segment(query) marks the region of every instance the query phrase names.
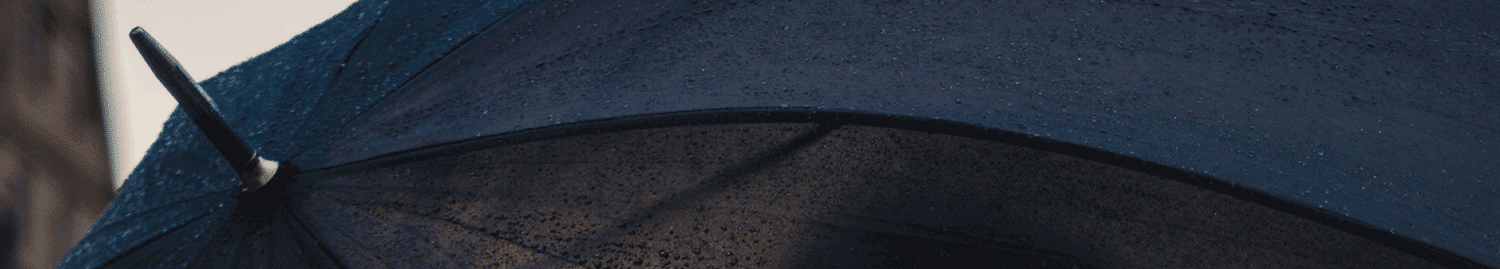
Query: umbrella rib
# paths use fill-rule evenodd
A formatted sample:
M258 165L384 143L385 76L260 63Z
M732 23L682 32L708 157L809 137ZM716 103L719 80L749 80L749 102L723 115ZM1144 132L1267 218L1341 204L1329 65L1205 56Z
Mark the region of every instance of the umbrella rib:
M348 208L362 210L371 214L370 220L382 222L396 227L405 228L411 228L411 225L409 225L385 218L375 216L384 215L373 210L366 209L367 206L385 208L411 215L444 222L452 223L454 222L447 220L413 210L399 207L369 203L355 203L347 202L343 199L337 199L330 197L318 197L322 199L347 206ZM447 255L441 255L452 265L459 264L458 259ZM443 249L444 247L436 244L432 241L426 240L418 240L426 243L436 249ZM333 229L347 237L354 237L343 230ZM473 229L459 223L453 223L462 228L473 230ZM561 259L559 257L545 253L539 252L538 253ZM367 250L362 244L357 244L356 247ZM339 192L348 195L359 195L346 192ZM482 234L487 234L480 230L478 231ZM526 248L535 252L535 249ZM514 244L516 243L505 240L508 242ZM522 245L515 244L524 248Z
M704 196L706 192L727 189L722 185L733 183L736 179L761 169L767 165L784 158L788 155L817 141L843 126L843 124L820 124L794 136L789 140L749 157L737 164L723 169L714 174L714 179L710 179L705 187L683 191L671 197L658 200L649 212L659 212ZM647 214L626 214L640 217L624 219L622 225L629 226L643 222L646 216L655 214L649 213ZM599 238L611 238L621 236L623 231L614 231L616 232L600 234ZM588 244L588 241L580 241L576 247Z
M335 71L332 79L325 85L325 89L332 89L334 84L336 84L342 76L344 70L348 64L360 47L370 35L374 28L380 24L383 20L380 18L376 18L375 21L361 32L359 40L355 42L343 59ZM286 160L294 160L308 150L302 150L286 158ZM385 13L390 7L385 8L379 13ZM328 94L324 92L320 99ZM364 110L359 113L364 113Z
M311 175L332 174L376 167L458 152L462 152L467 149L514 144L540 140L603 132L661 127L668 127L697 124L756 123L785 122L835 124L868 124L869 119L861 119L863 112L831 109L806 110L797 108L763 107L743 107L670 112L608 118L557 125L537 127L480 137L435 144L393 152L331 166L302 171L304 176Z
M370 35L371 32L384 21L378 18L361 32L359 40L355 42L348 52L344 57L335 73L334 77L328 83L330 87L342 78L342 74L348 64L362 45L363 45Z
M453 224L461 228L479 233L508 243L528 250L538 254L544 255L562 261L582 267L588 266L569 260L565 257L556 255L535 249L515 241L501 237L497 234L493 234L481 227L473 227L461 222L456 221L456 218L451 220L430 214L425 213L411 208L377 204L365 204L363 205L382 207L417 216L425 217L430 219ZM323 199L358 208L360 205L346 202L341 199L335 199L324 197ZM360 195L346 192L342 192L348 195ZM376 200L367 198L367 200Z
M155 212L171 206L183 203L206 196L213 194L224 194L229 192L227 191L218 191L214 192L209 192L193 196L172 202L159 205L141 212L137 212L110 223L109 225L113 225L123 223L123 221L141 217L149 213Z
M345 230L341 229L327 229L330 231L335 232L341 235L346 238L358 238L349 233ZM349 247L359 248L364 253L371 253L375 252L369 248L365 247L365 245L361 243L356 243ZM314 197L317 199L321 199L330 201L335 203L344 204L335 199L331 199L326 197ZM353 240L357 242L362 242L357 240Z
M383 92L374 101L351 116L356 119L365 114L385 101L388 97L406 87L410 82L419 80L428 76L428 70L440 63L444 62L452 53L460 50L469 45L472 40L487 33L497 25L510 19L518 11L528 9L533 3L531 2L518 3L515 8L509 10L506 14L499 17L486 25L480 30L473 33L461 40L454 46L450 48L435 60L431 61L426 64L405 80L395 86L393 90ZM359 45L363 44L370 31L374 29L375 23L370 28L366 30L366 34L355 44L355 48L350 51L344 62L348 63L356 51ZM356 120L350 120L339 125L337 129L343 129ZM340 73L330 83L337 82L338 77L342 74L342 65L338 72ZM290 160L306 152L305 150L286 159Z
M129 249L104 262L103 264L109 264L114 262L121 257L128 256L127 254L132 253L152 243L159 239L175 232L180 229L189 225L193 222L212 214L218 210L218 207L214 207L205 212L200 215L193 217L170 229L145 240L140 243L133 246ZM230 191L215 191L201 194L184 199L165 204L140 212L135 213L112 222L102 227L91 228L90 230L107 230L111 227L125 224L129 220L139 218L169 207L205 197L214 194L228 194Z
M297 223L297 227L304 233L304 235L315 240L319 250L323 252L325 256L330 258L338 268L350 268L343 261L334 257L338 257L325 243L323 239L316 236L316 233L303 221L301 216L306 216L305 212L302 211L300 207L290 206L291 212L285 212L282 214L290 214L288 218Z
M542 251L525 245L510 239L503 238L496 234L490 234L489 231L481 227L473 227L461 222L456 221L456 219L447 219L436 216L425 214L412 209L386 206L388 208L409 213L414 215L427 217L431 219L453 224L464 229L474 231L528 250L533 252L560 260L581 267L588 267L583 264L569 260L565 257Z
M183 222L183 225L178 225L149 238L121 253L113 257L101 264L101 268L118 261L122 258L132 256L131 254L155 243L159 240L173 234L179 230L218 212L225 207L214 207L203 214L193 217Z

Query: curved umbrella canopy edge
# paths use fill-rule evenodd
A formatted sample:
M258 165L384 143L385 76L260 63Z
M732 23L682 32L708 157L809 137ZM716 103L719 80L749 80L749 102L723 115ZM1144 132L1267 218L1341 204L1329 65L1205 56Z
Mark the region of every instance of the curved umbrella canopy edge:
M575 136L643 129L698 125L761 123L815 123L823 125L858 125L913 130L992 141L1067 155L1142 172L1185 183L1284 212L1347 232L1450 268L1489 268L1482 264L1446 250L1323 208L1264 193L1258 190L1200 173L1151 162L1143 159L1074 143L1007 130L990 128L963 122L939 119L835 109L761 107L757 108L729 108L629 116L555 125L481 137L391 153L360 161L305 172L302 177L315 178L348 173L488 148Z
M1493 267L1500 265L1500 213L1485 205L1500 204L1500 132L1500 124L1492 116L1500 97L1485 91L1500 83L1496 38L1484 33L1499 26L1485 15L1498 7L1458 2L1426 7L1402 2L1281 2L1256 4L1156 1L1068 3L1035 2L851 3L745 2L541 1L504 23L496 25L333 135L338 138L300 155L299 163L323 167L476 136L610 117L733 107L780 107L833 108L958 121L1076 143L1206 175L1300 203L1314 205L1438 247ZM1432 26L1450 34L1430 35Z

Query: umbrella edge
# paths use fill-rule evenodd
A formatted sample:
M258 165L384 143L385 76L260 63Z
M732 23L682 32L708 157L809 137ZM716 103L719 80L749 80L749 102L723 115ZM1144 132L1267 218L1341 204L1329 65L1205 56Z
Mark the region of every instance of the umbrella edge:
M1476 260L1413 238L1384 230L1369 223L1311 205L1301 203L1204 174L1152 162L1132 156L1054 139L949 120L853 110L792 107L745 107L671 112L616 117L541 127L490 135L385 154L367 159L306 171L303 176L342 173L485 148L573 136L641 129L712 124L773 123L811 123L845 125L859 125L930 132L998 142L1086 159L1158 176L1220 193L1325 225L1450 268L1494 268Z

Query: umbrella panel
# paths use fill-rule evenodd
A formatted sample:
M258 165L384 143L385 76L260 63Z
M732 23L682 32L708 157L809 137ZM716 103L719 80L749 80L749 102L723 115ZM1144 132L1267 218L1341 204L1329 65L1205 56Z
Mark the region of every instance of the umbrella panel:
M453 155L380 164L355 171L340 169L311 172L292 184L288 197L309 228L345 266L364 268L399 267L781 267L908 267L963 266L1061 268L1093 267L1150 268L1214 267L1233 264L1249 267L1437 268L1427 261L1315 222L1175 181L1073 157L979 139L894 128L802 123L760 123L668 127L593 134L468 149Z
M235 267L258 268L334 268L340 266L326 249L321 247L319 241L303 227L303 223L299 220L306 217L297 217L287 202L286 192L267 191L241 195L237 202L228 203L234 208L233 214L218 222L226 223L213 234L212 240L198 240L208 244L207 251L201 253L189 268L218 268Z
M331 268L340 266L327 250L321 247L318 239L309 233L299 220L307 217L296 217L289 206L287 192L277 184L254 193L225 192L208 195L199 199L226 201L214 206L201 206L209 209L206 214L192 218L186 225L176 228L162 236L152 239L131 250L129 254L109 261L102 267L113 268Z

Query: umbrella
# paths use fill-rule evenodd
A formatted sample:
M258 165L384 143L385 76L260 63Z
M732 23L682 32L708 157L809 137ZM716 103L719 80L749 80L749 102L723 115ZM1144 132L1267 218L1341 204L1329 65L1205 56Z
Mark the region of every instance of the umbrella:
M178 112L99 223L62 264L66 267L271 264L323 267L871 267L970 265L1033 267L1201 267L1231 263L1265 267L1494 267L1500 264L1494 211L1496 163L1494 110L1492 44L1490 7L1298 3L1266 4L1147 2L1065 3L894 3L670 2L400 3L364 1L279 48L202 83L249 148L289 169L265 188L245 193L237 170Z

